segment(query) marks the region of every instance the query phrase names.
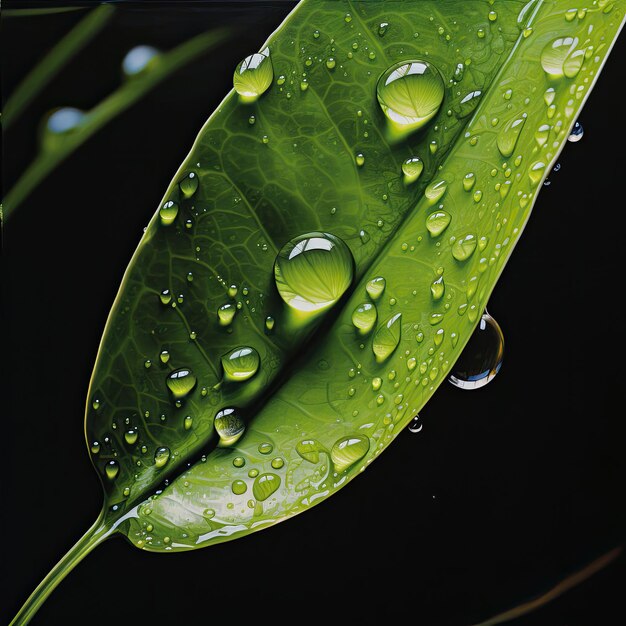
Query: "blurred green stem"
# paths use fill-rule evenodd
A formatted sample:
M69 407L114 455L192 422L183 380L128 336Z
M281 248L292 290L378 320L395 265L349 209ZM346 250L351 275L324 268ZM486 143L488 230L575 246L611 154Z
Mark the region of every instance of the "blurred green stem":
M81 50L106 24L112 16L115 10L113 6L103 4L89 12L60 42L50 50L40 62L25 77L6 101L2 115L2 124L5 131L35 97L44 88L69 60Z
M161 81L179 68L199 55L213 48L226 39L229 32L225 29L219 29L198 35L165 54L144 74L134 77L88 112L78 128L64 139L55 150L42 150L39 154L5 196L3 206L5 221L10 216L29 194L54 168L103 126L138 100Z

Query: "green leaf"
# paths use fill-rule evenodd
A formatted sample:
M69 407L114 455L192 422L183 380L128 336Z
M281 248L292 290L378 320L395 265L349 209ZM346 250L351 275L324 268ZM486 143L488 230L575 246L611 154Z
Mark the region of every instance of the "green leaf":
M164 196L128 268L107 323L89 391L86 431L93 461L105 489L105 512L94 536L99 539L121 531L135 546L154 551L188 550L243 536L307 510L347 484L382 452L434 393L470 338L492 290L525 225L542 182L557 157L622 24L625 2L603 3L572 21L553 3L511 1L499 5L496 21L488 16L492 5L482 2L357 3L304 0L268 41L275 82L252 104L231 92L206 124ZM344 295L333 289L334 305L314 319L295 316L275 286L275 256L287 243L308 233L335 237L347 244L354 261L354 278ZM434 117L405 134L380 107L376 92L379 77L392 65L426 57L444 80L443 103ZM23 624L67 570L65 565L43 582L15 621ZM223 376L233 354L247 357L256 353L260 359L234 366L256 370L242 381ZM374 333L352 319L365 303L375 306ZM562 57L563 76L556 77L560 56L554 52L556 38L578 40ZM407 173L406 162L419 157L424 171ZM308 289L319 272L309 272ZM524 124L512 124L524 113Z

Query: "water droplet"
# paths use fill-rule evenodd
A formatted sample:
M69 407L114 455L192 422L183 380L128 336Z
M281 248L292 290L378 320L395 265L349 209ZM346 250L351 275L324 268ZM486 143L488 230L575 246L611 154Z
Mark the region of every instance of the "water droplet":
M180 368L171 372L167 377L166 382L167 386L175 399L179 400L187 396L194 388L197 382L197 378L189 368Z
M450 224L451 220L451 216L445 211L436 211L427 216L426 222L426 227L432 237L436 237L442 234Z
M359 334L364 335L368 334L373 328L377 319L377 310L374 304L368 303L364 303L357 306L352 313L352 323L358 330Z
M357 153L355 157L355 161L357 165L357 166L361 167L364 165L365 161L365 156L361 153Z
M148 369L150 368L152 364L151 359L150 361L149 359L144 362L144 366L147 370Z
M248 122L250 125L254 125L256 122L256 118L254 115L250 115L248 119Z
M440 277L433 281L431 285L431 293L433 300L438 301L443 297L445 290L445 285L443 276Z
M136 428L131 428L126 431L124 435L124 438L127 444L132 445L136 443L138 439L138 432Z
M497 13L493 10L489 12L488 17L489 21L491 21L493 22L497 20Z
M154 456L154 460L156 468L161 468L165 466L168 462L170 457L170 448L163 446L156 448Z
M545 170L545 163L538 161L533 164L530 168L528 174L532 187L538 185L542 178L544 174Z
M186 416L183 421L184 430L188 431L192 428L193 424L193 417L191 416Z
M563 76L571 78L577 75L581 68L584 60L584 50L577 49L578 41L577 37L561 37L554 40L543 48L541 55L541 64L545 72L552 77L559 77Z
M224 379L228 381L238 382L247 380L256 374L259 368L260 358L257 350L251 347L244 346L242 347L237 347L221 357L221 361L224 373Z
M341 472L345 471L363 458L369 450L370 444L368 438L358 435L352 435L340 439L333 444L330 455L336 471Z
M93 455L94 454L98 454L100 451L101 446L99 442L95 440L94 440L91 445L90 449Z
M580 122L576 121L568 137L568 142L578 142L583 137L584 131L583 127Z
M378 31L378 36L383 37L386 33L389 27L389 23L387 22L382 22L379 24Z
M465 68L463 63L457 63L453 74L453 78L456 82L460 82L463 78L464 74L464 70Z
M485 311L478 325L453 368L448 380L454 385L462 389L477 389L489 383L497 374L502 364L504 349L504 339L502 331L494 318Z
M372 388L373 391L377 391L381 388L382 384L382 379L379 377L374 377L372 380L371 384Z
M510 120L505 123L497 135L497 146L502 156L507 157L511 156L513 153L517 144L518 139L525 123L527 115L523 114L521 117L517 117Z
M352 17L350 13L346 13L344 19L346 23L350 23L352 21Z
M160 51L153 47L145 45L139 45L128 51L122 62L122 69L125 76L129 78L141 74L156 64L160 55Z
M478 38L482 38L481 39L485 37L485 33L484 29L480 28L477 30L477 34Z
M354 267L353 257L347 245L339 238L331 234L319 232L313 232L293 238L281 249L276 258L274 266L275 281L280 296L291 309L297 312L313 316L333 306L341 297L352 282Z
M245 459L242 457L235 457L232 462L234 467L240 468L244 466L245 466Z
M380 363L386 360L392 354L399 344L401 337L401 323L402 313L396 313L390 317L378 327L374 335L372 345L372 349L378 363Z
M475 183L476 179L475 174L471 172L467 174L464 177L462 182L464 190L468 192L472 189Z
M569 9L565 11L565 20L569 22L574 20L578 11L575 9Z
M324 452L324 447L315 440L304 440L299 442L296 446L296 450L300 457L311 463L317 464L319 461L319 456L320 452Z
M442 198L445 193L447 189L447 181L443 180L437 180L430 183L425 189L424 193L430 205L434 205Z
M273 317L271 316L267 316L265 320L265 327L268 332L272 331L275 325L275 321Z
M456 239L452 246L452 256L459 261L465 261L472 256L477 246L477 239L475 235L470 233Z
M234 90L241 96L244 101L250 102L255 100L259 97L268 89L272 82L274 74L269 48L265 48L262 52L253 54L245 58L236 68L233 79Z
M114 460L111 460L106 463L105 468L105 474L109 480L114 480L118 477L120 467L118 462Z
M307 79L305 78L303 78L300 83L300 90L303 91L303 92L307 90L309 85Z
M262 502L271 496L280 487L281 481L280 477L271 473L264 473L257 476L253 484L253 496L257 501Z
M423 428L423 424L421 419L419 415L416 415L409 424L408 426L408 430L412 433L420 433Z
M234 408L226 408L217 412L214 419L214 427L220 439L219 447L230 446L237 442L243 434L245 430L245 424Z
M420 176L423 170L423 164L422 160L418 157L411 157L406 159L402 165L403 179L405 184L410 184L417 180Z
M42 138L42 144L45 149L50 150L56 149L60 144L64 138L76 132L83 124L87 116L83 111L73 107L62 107L51 112L45 120L44 131Z
M160 298L162 304L166 305L170 304L170 303L172 299L172 295L169 289L165 289L159 294L159 298Z
M170 355L168 351L166 350L162 350L159 356L162 363L164 363L164 364L168 362L170 358Z
M436 115L442 103L445 90L443 80L438 70L428 62L419 60L399 62L388 68L380 77L377 83L377 98L382 110L395 128L408 133L423 126Z
M173 223L176 218L178 214L179 208L175 202L171 201L166 201L162 206L159 211L160 218L163 225L169 225Z
M275 457L271 462L271 464L272 468L277 469L281 469L284 465L284 460L279 457Z
M329 57L326 61L326 67L331 70L335 68L336 64L334 57Z
M268 442L264 442L258 445L258 451L262 454L266 455L270 454L273 450L273 445Z
M369 280L366 285L366 291L370 298L375 301L379 299L382 295L385 290L386 286L386 281L384 277L376 277Z
M236 495L240 495L244 494L247 490L247 486L245 482L241 480L234 480L231 486L232 492Z
M219 324L222 326L227 326L231 324L233 320L236 313L236 306L230 303L228 303L219 307L217 313Z

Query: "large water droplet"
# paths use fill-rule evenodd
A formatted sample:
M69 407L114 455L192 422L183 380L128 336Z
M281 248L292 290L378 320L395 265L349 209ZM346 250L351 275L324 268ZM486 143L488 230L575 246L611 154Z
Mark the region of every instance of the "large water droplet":
M128 51L122 62L122 69L126 77L133 77L143 73L151 68L158 62L158 58L160 54L159 50L151 46L143 45L139 45Z
M252 377L258 371L260 360L257 350L251 347L243 346L234 349L221 357L221 361L224 373L224 379L228 381L245 381Z
M233 79L233 83L235 90L241 97L245 101L250 102L255 100L265 92L272 83L274 74L269 48L265 48L262 52L253 54L245 58L236 68Z
M429 204L432 205L436 204L443 196L447 189L447 181L443 180L435 180L428 185L425 189L424 194L427 199Z
M447 212L439 210L429 214L426 220L426 227L432 237L436 237L442 234L449 225L451 221L451 216Z
M219 323L222 326L227 326L231 324L235 315L237 310L235 305L230 303L226 303L218 308L217 314Z
M502 363L504 350L504 337L499 325L493 317L485 311L478 325L453 368L448 382L462 389L477 389L484 386L494 378L500 369Z
M386 281L384 277L376 277L369 280L366 285L366 291L370 298L375 301L379 299L382 295L386 287Z
M125 432L124 437L127 444L132 445L136 443L138 439L138 432L136 428L130 428Z
M377 319L377 310L375 305L370 303L364 303L357 306L352 313L352 322L359 332L359 334L364 335L368 334L373 328Z
M182 193L185 198L189 198L193 196L196 192L198 188L199 184L199 180L197 175L195 172L191 172L179 182L179 187Z
M237 412L234 408L227 408L217 412L214 419L214 427L220 439L219 446L230 446L237 442L243 434L245 430L245 424Z
M192 391L198 381L191 369L185 368L180 368L173 371L167 376L166 383L174 398L175 399L181 399L185 397Z
M253 484L253 494L255 499L260 502L264 501L272 495L280 487L281 481L280 477L272 473L265 473L257 476Z
M507 157L511 156L514 151L520 134L524 126L527 115L524 114L520 117L515 117L504 124L497 136L497 146L502 156Z
M301 440L296 446L296 450L300 457L310 462L315 464L319 462L319 454L325 451L324 447L318 442L315 440L311 439L309 440Z
M423 170L423 164L422 160L418 157L409 157L402 165L403 179L405 184L410 184L417 180L420 176Z
M170 457L170 448L163 446L156 448L154 456L154 460L156 468L161 468L165 466L168 462Z
M578 142L583 137L584 131L583 127L580 122L576 121L568 137L568 142Z
M477 245L477 239L475 235L470 233L456 239L452 246L452 256L459 261L466 261L474 252Z
M373 338L372 349L378 363L380 363L386 360L392 354L399 344L401 337L401 323L402 313L397 313L390 317L378 327Z
M380 77L377 83L377 95L378 101L384 113L394 128L404 133L420 128L435 116L442 103L445 89L443 80L438 70L428 62L419 60L400 62L389 67Z
M360 435L352 435L340 439L332 446L331 453L331 459L337 472L342 472L349 468L363 458L368 452L370 445L368 438Z
M541 53L541 64L545 72L552 77L559 77L564 76L571 78L577 75L581 68L584 60L584 50L577 49L578 41L577 37L561 37L554 40L545 46Z
M276 286L281 297L292 310L312 316L332 307L341 297L352 282L354 267L353 257L347 245L339 238L331 234L319 232L313 232L291 239L278 253L274 266Z
M178 204L172 201L166 201L161 207L159 211L160 218L163 225L169 225L173 223L176 218L178 214L179 209Z

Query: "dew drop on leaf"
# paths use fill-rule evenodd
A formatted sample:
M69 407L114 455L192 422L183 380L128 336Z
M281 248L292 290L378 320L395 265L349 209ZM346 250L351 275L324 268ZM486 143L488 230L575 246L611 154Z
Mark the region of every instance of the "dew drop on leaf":
M375 301L379 299L385 291L386 285L386 281L384 277L376 277L369 280L366 285L366 291L370 298Z
M443 101L444 95L444 83L440 73L435 67L426 61L418 60L413 60L397 63L389 67L380 77L377 83L377 98L383 112L394 127L401 131L411 131L422 127L436 115Z
M331 459L337 472L342 472L349 468L363 458L368 452L370 445L368 438L360 435L351 435L340 439L333 444L331 451Z
M373 328L377 319L377 310L375 305L371 303L364 303L357 306L352 313L352 323L361 335L367 335Z
M187 396L194 388L196 386L197 380L191 369L185 368L180 368L173 371L167 376L166 383L174 399L178 400Z
M372 343L372 350L378 363L382 363L392 354L399 344L401 336L401 323L402 313L396 313L390 317L378 327L374 335Z
M122 71L127 78L135 77L145 72L155 65L158 61L160 54L159 50L151 46L144 45L140 45L134 47L127 52L122 62Z
M236 306L230 303L226 303L218 308L217 314L219 323L222 326L227 326L231 324L236 313Z
M118 462L114 460L111 460L106 463L105 468L105 474L109 480L114 480L118 477L120 467Z
M226 408L217 412L214 419L214 427L220 439L219 447L230 446L237 442L243 434L245 430L245 425L235 408Z
M416 157L410 157L404 161L402 165L403 179L404 183L408 185L416 181L422 173L424 167L421 158L414 156Z
M579 141L582 139L584 132L583 126L577 120L573 127L568 136L568 141L574 143Z
M245 58L236 68L233 78L233 85L235 90L245 102L253 102L265 92L271 84L274 76L272 63L269 48L265 48L262 52L253 54Z
M191 172L179 182L179 186L180 190L185 198L191 198L196 192L198 188L199 184L199 180L197 175L195 172Z
M584 60L584 49L577 49L578 41L577 37L561 37L555 39L544 47L541 53L540 61L545 72L551 77L556 78L564 76L570 78L572 78L577 75L581 68Z
M477 246L477 239L475 235L470 233L463 236L455 240L452 246L452 256L459 261L465 261L472 256Z
M349 247L339 238L329 233L313 232L293 238L281 249L276 258L274 266L275 283L281 298L292 310L309 317L316 315L334 305L341 297L353 281L354 263Z
M168 462L170 457L170 450L167 446L162 446L155 449L154 460L156 468L161 468L165 466Z
M527 115L523 114L522 116L513 118L505 123L497 135L497 146L502 156L507 157L511 156L513 153L517 144L518 139L525 123Z
M451 217L447 212L439 210L429 214L426 220L426 227L432 237L436 237L442 234L449 225L451 221Z
M260 362L259 354L255 348L247 346L240 346L230 351L221 357L221 362L224 373L224 379L228 381L235 382L245 381L255 375L258 370Z
M280 477L272 473L265 473L257 476L253 484L253 494L255 499L260 502L264 501L272 495L280 487L281 481Z
M160 218L162 224L166 226L172 224L176 218L178 214L179 209L178 204L173 201L166 201L162 206L159 211Z
M494 318L489 313L485 311L480 320L478 325L454 366L448 379L451 384L462 389L477 389L486 385L496 376L502 364L504 351L504 338L500 327Z

